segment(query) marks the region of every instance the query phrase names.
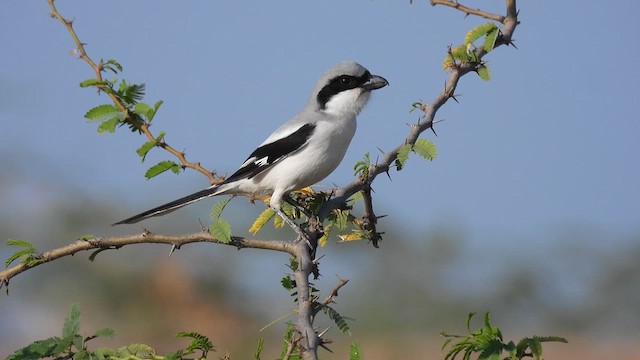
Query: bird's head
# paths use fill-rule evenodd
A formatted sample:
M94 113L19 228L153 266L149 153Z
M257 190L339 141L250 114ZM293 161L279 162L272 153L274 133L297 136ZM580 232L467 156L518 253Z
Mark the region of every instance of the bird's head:
M371 91L381 88L388 85L388 81L381 76L373 75L363 66L355 62L349 61L345 61L336 65L324 73L318 81L311 98L310 102L315 105L316 111L320 111L333 116L355 116L364 108L370 96Z

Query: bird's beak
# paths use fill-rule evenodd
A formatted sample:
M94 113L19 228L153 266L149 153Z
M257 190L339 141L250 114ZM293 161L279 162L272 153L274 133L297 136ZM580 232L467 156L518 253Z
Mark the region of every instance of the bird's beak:
M381 88L385 86L389 85L388 81L384 78L380 76L374 75L372 75L368 81L362 85L362 88L369 91Z

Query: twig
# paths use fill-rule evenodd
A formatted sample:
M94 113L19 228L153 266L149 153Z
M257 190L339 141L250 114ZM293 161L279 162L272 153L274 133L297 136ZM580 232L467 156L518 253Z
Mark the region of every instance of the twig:
M313 314L314 316L321 310L330 303L333 302L333 299L338 296L338 291L350 281L347 279L343 279L339 278L339 282L334 288L330 290L328 294L322 302L316 303L316 305L314 308Z
M292 243L285 241L273 240L251 239L240 237L232 237L231 242L227 243L223 243L207 232L202 232L186 235L175 236L156 234L146 231L141 234L128 236L116 237L108 237L85 240L79 240L71 244L58 248L47 251L34 257L35 262L30 266L25 262L19 264L0 272L0 288L4 285L8 286L10 279L21 273L39 265L64 257L73 255L79 252L91 250L102 250L117 249L128 245L148 243L167 244L173 247L179 248L183 245L191 243L202 242L207 242L233 246L239 249L248 248L271 250L295 254Z
M441 5L448 6L464 12L466 16L470 15L474 15L502 23L504 24L505 16L495 14L483 11L479 9L473 9L468 7L461 4L456 1L446 0L431 0L431 6Z
M47 0L51 9L51 17L56 19L62 23L67 29L75 43L77 54L92 68L95 73L96 79L103 81L102 75L103 67L102 61L98 64L89 57L84 46L85 44L81 42L73 27L73 21L65 18L59 13L54 3L55 0ZM216 184L222 182L223 178L214 176L215 174L201 166L199 162L189 162L186 158L184 152L178 151L163 141L158 143L158 146L169 152L177 158L184 167L193 169L205 175L209 180L210 184ZM125 105L115 94L105 91L106 94L110 97L113 102L123 114L128 114L128 110ZM151 141L156 142L156 137L151 133L148 123L144 122L138 129ZM106 85L96 85L98 89L105 90Z

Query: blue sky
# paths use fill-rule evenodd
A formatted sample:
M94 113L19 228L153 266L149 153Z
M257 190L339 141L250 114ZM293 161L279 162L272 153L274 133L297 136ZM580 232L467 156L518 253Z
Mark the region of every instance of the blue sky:
M556 226L592 227L614 235L637 234L640 209L637 133L640 127L632 107L638 99L635 88L640 73L634 62L640 54L634 40L640 29L633 15L640 5L628 0L625 5L562 2L553 4L520 2L522 24L514 35L519 49L501 48L487 58L494 78L486 83L474 76L465 77L459 86L461 104L449 103L439 112L438 138L425 134L437 143L440 157L431 164L412 157L406 171L375 181L376 201L381 212L392 214L395 221L422 226L443 223L459 224L477 232L542 233ZM469 28L484 21L422 3L374 1L286 3L192 2L188 7L181 3L113 2L104 8L88 1L60 1L58 6L65 16L76 19L75 26L91 57L118 59L125 67L124 78L148 85L147 101L165 100L152 130L168 132L167 141L207 167L227 174L234 171L258 142L302 107L318 75L338 61L351 58L390 80L391 86L376 93L368 108L360 115L358 132L342 166L321 185L346 184L352 177L351 166L366 152L377 153L376 148L389 149L401 142L416 114L407 112L412 102L421 99L428 102L440 91L447 75L440 66L447 45L461 41ZM136 211L200 188L207 182L200 174L166 175L149 182L142 177L145 171L134 152L143 140L131 134L97 135L93 125L84 125L83 112L108 99L76 85L92 75L89 67L69 54L74 45L61 25L48 18L45 2L4 2L0 25L0 38L5 51L0 60L0 118L3 124L0 146L5 161L15 164L16 171L9 176L18 183L61 183L83 192L114 200ZM18 196L5 195L5 205L29 208ZM169 157L159 151L150 157L149 164ZM26 198L39 206L37 198Z

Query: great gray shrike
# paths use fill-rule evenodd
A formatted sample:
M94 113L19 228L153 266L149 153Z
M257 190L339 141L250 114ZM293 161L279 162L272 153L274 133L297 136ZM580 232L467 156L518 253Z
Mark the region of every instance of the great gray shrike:
M300 235L305 237L300 227L280 210L283 202L290 192L312 185L326 178L341 162L356 130L356 117L368 102L372 90L376 90L388 85L388 81L381 76L373 75L365 68L356 62L341 62L325 72L318 81L310 98L301 112L277 129L253 151L239 169L221 183L115 223L114 225L135 223L147 218L165 214L202 199L217 195L234 194L270 196L270 207L279 215Z

